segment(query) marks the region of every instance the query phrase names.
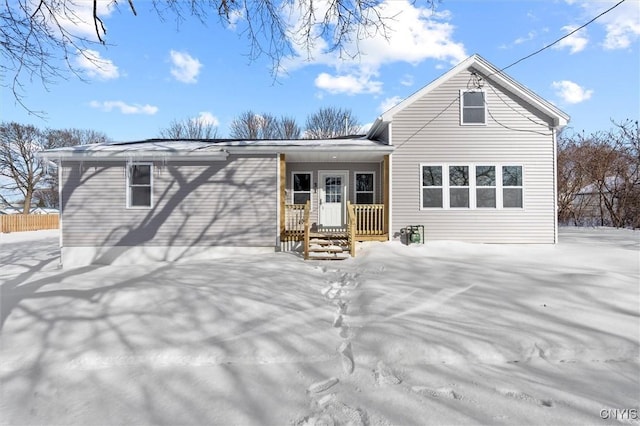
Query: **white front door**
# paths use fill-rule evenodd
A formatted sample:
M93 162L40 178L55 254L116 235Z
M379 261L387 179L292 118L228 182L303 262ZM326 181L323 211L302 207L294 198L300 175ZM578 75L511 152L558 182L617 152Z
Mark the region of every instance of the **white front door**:
M345 223L345 214L348 172L333 172L319 172L319 216L318 221L320 226L324 228L342 228Z

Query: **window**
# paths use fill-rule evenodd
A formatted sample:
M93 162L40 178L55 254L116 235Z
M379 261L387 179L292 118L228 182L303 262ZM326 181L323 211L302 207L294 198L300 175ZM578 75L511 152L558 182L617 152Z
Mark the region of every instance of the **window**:
M355 204L374 204L374 188L375 176L373 172L355 172Z
M485 93L482 91L461 91L461 124L466 125L482 125L486 124L486 112Z
M148 208L152 207L152 164L148 163L137 163L135 164L129 164L127 170L127 179L128 183L127 190L128 193L127 198L128 208Z
M476 207L481 208L496 208L496 170L495 166L486 166L480 165L475 167L476 177Z
M306 204L307 201L311 200L311 189L312 185L311 178L311 173L307 172L303 172L301 173L293 173L293 204Z
M421 167L421 209L503 209L524 208L523 165L493 165L489 164L471 165L423 165Z
M503 197L503 208L523 208L523 179L522 166L502 166L502 173Z
M459 166L449 166L449 206L452 208L469 208L469 166Z
M422 166L422 208L443 208L443 185L442 166Z

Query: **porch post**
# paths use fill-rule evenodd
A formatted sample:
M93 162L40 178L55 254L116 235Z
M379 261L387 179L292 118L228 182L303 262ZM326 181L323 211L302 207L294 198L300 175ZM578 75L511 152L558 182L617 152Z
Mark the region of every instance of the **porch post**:
M279 196L280 205L279 214L279 220L280 238L282 239L285 234L285 218L286 213L285 209L286 201L286 196L285 192L286 184L286 167L285 154L279 154Z
M385 155L383 161L382 173L383 197L384 212L383 225L383 229L384 233L389 234L390 232L389 227L390 207L390 181L389 170L390 160L389 155Z

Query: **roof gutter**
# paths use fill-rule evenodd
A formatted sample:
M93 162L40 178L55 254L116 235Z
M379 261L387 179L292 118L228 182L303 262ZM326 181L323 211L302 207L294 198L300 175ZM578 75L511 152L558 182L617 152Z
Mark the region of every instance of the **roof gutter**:
M164 161L168 160L177 161L224 161L228 158L229 153L223 150L212 152L173 152L151 151L118 151L114 152L104 151L85 151L81 152L75 151L46 151L35 154L41 158L48 161L59 162L64 160L71 161L105 161L114 160L119 161L123 160L142 161Z

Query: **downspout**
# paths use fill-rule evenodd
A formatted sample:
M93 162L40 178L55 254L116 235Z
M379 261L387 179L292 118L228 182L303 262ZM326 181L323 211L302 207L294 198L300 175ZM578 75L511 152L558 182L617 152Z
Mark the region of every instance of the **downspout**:
M554 244L558 244L558 209L557 174L558 174L557 167L557 127L553 127L552 137L553 143L553 193L554 209L553 207L554 215Z
M59 267L62 268L63 266L63 259L62 255L63 247L63 207L62 188L63 168L62 164L62 160L63 159L59 158L58 165L58 190L59 212L59 249L60 253L59 262Z

